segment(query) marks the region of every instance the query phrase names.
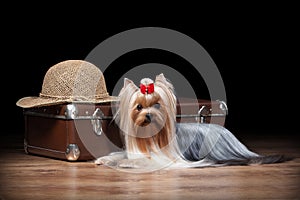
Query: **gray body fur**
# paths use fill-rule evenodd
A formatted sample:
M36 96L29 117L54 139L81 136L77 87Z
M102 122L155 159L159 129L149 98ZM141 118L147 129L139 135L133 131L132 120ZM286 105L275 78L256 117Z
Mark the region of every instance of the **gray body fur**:
M266 156L260 155L251 151L234 136L229 130L222 126L216 124L194 123L178 123L176 126L176 134L179 147L182 154L186 160L195 161L199 161L204 159L209 160L216 164L233 165L263 164L282 162L287 159L280 155L276 155Z

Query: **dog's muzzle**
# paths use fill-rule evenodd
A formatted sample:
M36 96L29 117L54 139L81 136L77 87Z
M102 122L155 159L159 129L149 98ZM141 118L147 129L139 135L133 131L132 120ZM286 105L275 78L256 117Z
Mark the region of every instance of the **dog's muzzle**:
M147 113L145 116L144 123L143 121L142 126L146 126L151 123L152 119L152 117L153 117L151 113Z

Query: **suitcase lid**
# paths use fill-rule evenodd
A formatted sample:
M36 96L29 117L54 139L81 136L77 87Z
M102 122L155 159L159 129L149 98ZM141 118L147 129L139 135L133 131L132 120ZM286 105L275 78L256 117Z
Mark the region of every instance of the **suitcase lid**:
M87 120L96 119L105 120L109 120L113 119L112 109L116 109L116 104L109 102L104 103L95 104L91 103L69 103L57 105L38 107L24 109L24 115L33 116L53 118L60 119L69 120L80 119ZM177 105L177 118L206 117L225 117L228 113L228 109L226 103L223 101L218 100L214 101L202 99L183 98L178 98Z
M27 116L33 116L51 118L66 120L82 119L85 120L97 119L104 120L110 120L113 118L111 110L112 105L109 101L104 103L95 104L91 103L70 103L55 105L39 107L29 108L24 109L23 114Z

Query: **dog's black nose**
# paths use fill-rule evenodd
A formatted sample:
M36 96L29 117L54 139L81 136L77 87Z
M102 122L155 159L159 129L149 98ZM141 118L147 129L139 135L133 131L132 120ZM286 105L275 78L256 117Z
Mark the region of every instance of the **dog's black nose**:
M150 123L152 118L152 114L148 113L145 115L145 122Z

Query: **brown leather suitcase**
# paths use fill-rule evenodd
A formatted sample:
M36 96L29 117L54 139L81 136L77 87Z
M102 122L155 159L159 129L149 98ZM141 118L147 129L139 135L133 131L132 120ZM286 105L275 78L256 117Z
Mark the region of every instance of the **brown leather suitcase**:
M228 113L228 110L227 105L224 101L216 100L213 101L205 99L180 98L178 99L177 108L177 122L181 123L185 122L189 123L193 122L202 123L211 123L218 124L223 126L225 122L225 118Z
M108 103L92 104L81 103L71 104L73 103L40 107L29 108L23 110L25 121L25 129L24 148L26 153L46 156L70 161L81 160L89 160L97 157L102 156L114 151L119 151L123 146L122 137L120 137L118 127L112 119L112 114L111 103L107 102Z
M106 103L94 104L78 103L74 104L70 103L57 105L29 108L23 110L25 121L25 127L24 148L26 153L44 156L71 161L82 161L91 160L108 154L112 152L123 150L123 138L120 134L118 125L113 120L112 111L115 105L109 102ZM227 110L225 102L220 101L198 100L198 103L191 99L187 98L179 98L177 106L177 123L185 122L190 123L194 122L201 123L217 123L223 126Z

